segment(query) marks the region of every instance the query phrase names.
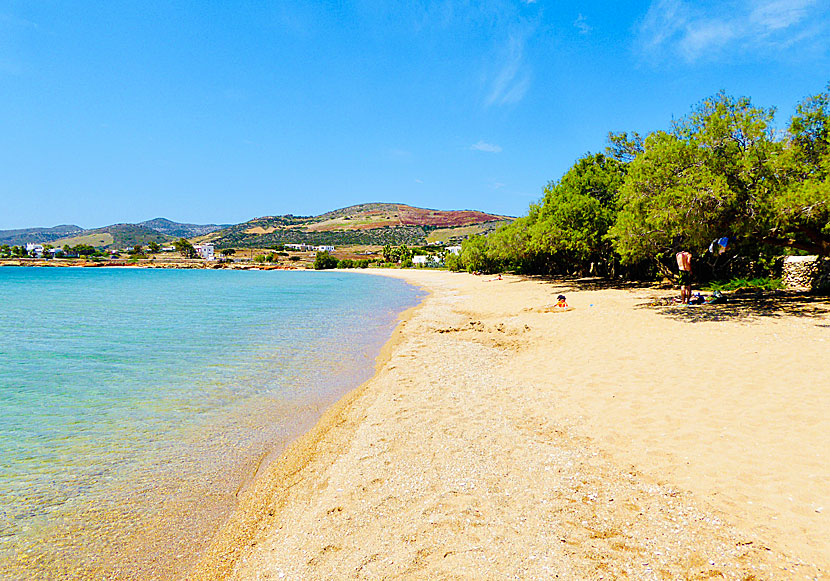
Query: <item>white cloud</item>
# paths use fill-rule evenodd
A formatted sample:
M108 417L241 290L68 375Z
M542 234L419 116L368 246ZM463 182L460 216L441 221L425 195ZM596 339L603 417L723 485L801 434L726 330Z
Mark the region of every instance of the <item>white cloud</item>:
M817 8L818 0L734 0L730 2L678 0L653 0L647 12L638 25L637 44L642 56L653 61L678 56L689 63L716 58L728 52L735 54L765 54L800 44L825 42L828 28L827 14Z
M587 24L587 19L580 13L577 18L574 22L573 25L579 30L580 34L587 34L593 30L591 26Z
M493 153L499 153L503 150L500 146L493 144L488 143L481 140L471 146L470 145L470 149L484 152Z
M763 30L771 31L785 29L802 21L807 15L808 10L811 5L815 4L815 0L767 0L754 3L749 19Z
M497 60L496 71L489 84L488 94L485 100L486 106L497 105L504 105L516 103L522 100L530 86L530 67L525 63L524 52L528 34L524 32L515 32L510 34L507 43L502 47L500 56Z

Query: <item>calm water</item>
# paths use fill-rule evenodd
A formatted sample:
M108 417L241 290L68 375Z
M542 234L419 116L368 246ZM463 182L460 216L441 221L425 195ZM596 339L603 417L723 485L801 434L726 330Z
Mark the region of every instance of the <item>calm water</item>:
M325 407L372 375L375 355L393 330L398 313L417 302L417 291L397 280L351 273L247 271L29 268L3 267L0 276L0 577L13 579L94 578L170 578L183 574L227 515L244 485L289 440L310 427Z

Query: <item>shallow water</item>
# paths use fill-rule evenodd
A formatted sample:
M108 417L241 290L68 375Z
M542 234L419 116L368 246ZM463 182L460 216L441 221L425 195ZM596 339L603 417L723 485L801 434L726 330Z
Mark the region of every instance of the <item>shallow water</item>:
M417 302L417 291L398 280L348 273L257 271L28 268L0 267L0 498L0 576L11 579L98 578L170 579L185 573L236 502L237 495L262 463L266 463L283 445L313 425L325 407L372 375L374 360L401 311Z

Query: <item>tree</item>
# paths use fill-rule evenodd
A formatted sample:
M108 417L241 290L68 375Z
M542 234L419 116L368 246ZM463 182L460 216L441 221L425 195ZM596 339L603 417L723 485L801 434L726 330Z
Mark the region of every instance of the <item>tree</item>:
M583 156L559 181L552 181L545 187L543 197L539 203L531 205L528 215L519 219L488 236L486 254L493 269L497 263L502 268L530 272L552 272L589 271L591 264L612 264L615 257L607 233L616 216L617 196L626 172L627 164L601 153Z
M325 252L317 252L314 263L314 268L318 270L327 269L331 269L336 268L338 264L338 260L332 256L329 252L323 251Z
M78 244L70 250L80 256L90 256L96 254L96 250L93 246L84 244Z
M798 107L790 122L787 153L781 158L781 172L788 180L788 186L772 200L769 224L765 239L769 243L796 248L820 255L830 256L830 83L825 92L805 99Z
M198 255L193 245L185 238L181 238L174 243L175 249L185 258L194 258Z
M151 253L157 253L161 251L161 246L156 242L152 241L148 243L148 248Z
M726 236L756 243L769 208L769 201L780 188L781 180L775 166L783 146L774 140L771 124L775 110L756 107L746 98L736 99L721 93L702 102L688 117L676 122L672 132L657 131L645 139L643 152L630 162L620 193L620 211L610 233L614 238L614 247L626 263L668 255L682 248L697 252L703 251L715 238Z
M236 250L232 248L225 248L227 249L222 249L220 252L221 255L226 257L231 256L233 256L236 252Z

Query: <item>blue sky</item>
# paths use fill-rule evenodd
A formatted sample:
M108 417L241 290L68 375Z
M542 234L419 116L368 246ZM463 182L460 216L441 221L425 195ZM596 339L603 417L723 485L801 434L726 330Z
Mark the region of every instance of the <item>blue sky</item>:
M511 215L523 215L548 181L559 178L581 155L604 150L608 131L664 129L702 99L722 90L778 109L778 124L783 128L801 98L823 91L830 80L830 0L655 0L651 2L573 2L548 0L288 2L78 2L15 0L0 2L0 229L73 223L87 228L162 216L182 222L239 222L262 215L318 213L361 202L392 201L439 209L477 209Z

